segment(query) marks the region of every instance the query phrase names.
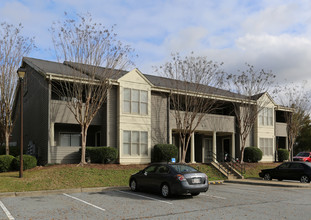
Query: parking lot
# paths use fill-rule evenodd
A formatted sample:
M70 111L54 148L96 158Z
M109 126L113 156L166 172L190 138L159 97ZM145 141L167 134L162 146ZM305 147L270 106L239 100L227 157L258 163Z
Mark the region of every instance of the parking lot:
M88 193L65 193L53 195L30 197L14 197L0 198L0 219L106 219L210 219L311 219L311 189L277 187L259 186L232 184L224 184L222 185L211 185L208 192L195 197L190 196L177 196L167 199L163 199L160 195L153 193L139 192L135 193L128 190L118 190Z

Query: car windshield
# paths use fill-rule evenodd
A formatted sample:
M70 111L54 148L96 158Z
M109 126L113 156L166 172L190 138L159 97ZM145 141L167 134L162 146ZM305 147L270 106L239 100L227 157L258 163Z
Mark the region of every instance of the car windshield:
M179 173L184 173L193 172L197 172L197 170L189 166L185 165L178 164L174 164L170 166L174 169Z
M309 153L303 152L298 153L296 156L305 157L309 157Z
M305 164L311 168L311 163L309 162L305 163Z

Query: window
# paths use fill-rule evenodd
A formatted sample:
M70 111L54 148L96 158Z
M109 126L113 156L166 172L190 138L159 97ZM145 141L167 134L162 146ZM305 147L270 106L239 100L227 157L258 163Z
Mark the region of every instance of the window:
M273 139L271 138L260 138L260 143L259 147L263 153L263 156L273 156Z
M303 165L298 163L299 164L293 163L292 163L290 167L292 169L303 169Z
M149 173L154 173L157 167L157 165L152 165L148 167L143 171Z
M134 89L124 88L124 96L123 109L124 113L131 113L136 114L147 115L148 113L148 93L147 91L139 90Z
M271 108L263 108L259 113L259 125L266 126L272 126L273 124L273 109Z
M169 172L169 168L163 165L161 165L161 167L160 165L156 171L156 173L161 174L168 174Z
M99 131L100 132L96 132L95 135L95 146L100 146L101 144L101 132Z
M281 165L280 164L279 169L288 169L290 164L289 163L285 163Z
M79 133L60 133L60 146L81 146L81 134Z
M134 155L147 156L148 154L148 132L140 131L123 131L123 154L126 155Z

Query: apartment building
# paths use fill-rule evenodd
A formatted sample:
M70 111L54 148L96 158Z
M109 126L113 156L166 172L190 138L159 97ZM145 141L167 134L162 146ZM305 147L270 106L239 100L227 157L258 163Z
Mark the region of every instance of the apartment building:
M171 79L145 74L136 69L129 71L121 71L119 75L110 79L113 85L108 93L106 101L93 120L89 128L87 138L87 146L108 146L117 148L119 153L119 164L141 164L150 163L152 151L155 144L164 143L171 143L180 147L180 142L169 94L175 91ZM77 123L73 115L66 106L66 102L53 91L53 83L59 80L65 80L76 70L73 63L67 62L61 63L25 57L20 66L26 70L24 82L24 148L33 147L34 153L42 164L53 163L79 163L79 149L81 145L80 127ZM240 154L240 138L237 127L236 118L232 109L232 103L243 99L244 97L228 91L214 88L213 98L222 103L222 109L205 115L191 138L191 141L186 159L187 162L194 162L207 163L211 159L211 155L215 155L219 159L226 153L237 159ZM287 130L284 115L289 109L276 104L266 92L257 96L255 100L265 99L268 103L260 113L247 142L247 146L257 146L263 151L263 161L274 161L276 148L287 148ZM17 125L19 123L19 115L18 106L20 94L17 89L14 111ZM20 129L16 125L13 134L13 140L19 143ZM207 92L206 97L210 96Z

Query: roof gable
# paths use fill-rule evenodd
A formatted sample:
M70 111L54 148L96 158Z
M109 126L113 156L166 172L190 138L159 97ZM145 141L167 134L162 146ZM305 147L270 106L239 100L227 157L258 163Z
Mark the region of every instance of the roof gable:
M136 68L135 68L118 79L118 82L125 81L129 82L133 82L143 84L148 84L149 86L153 86L153 84L146 78L144 74L143 74Z
M257 102L265 101L263 100L266 99L270 101L274 106L278 106L277 105L270 95L268 94L270 93L266 92L264 93L258 94L258 96L256 100L257 100Z

